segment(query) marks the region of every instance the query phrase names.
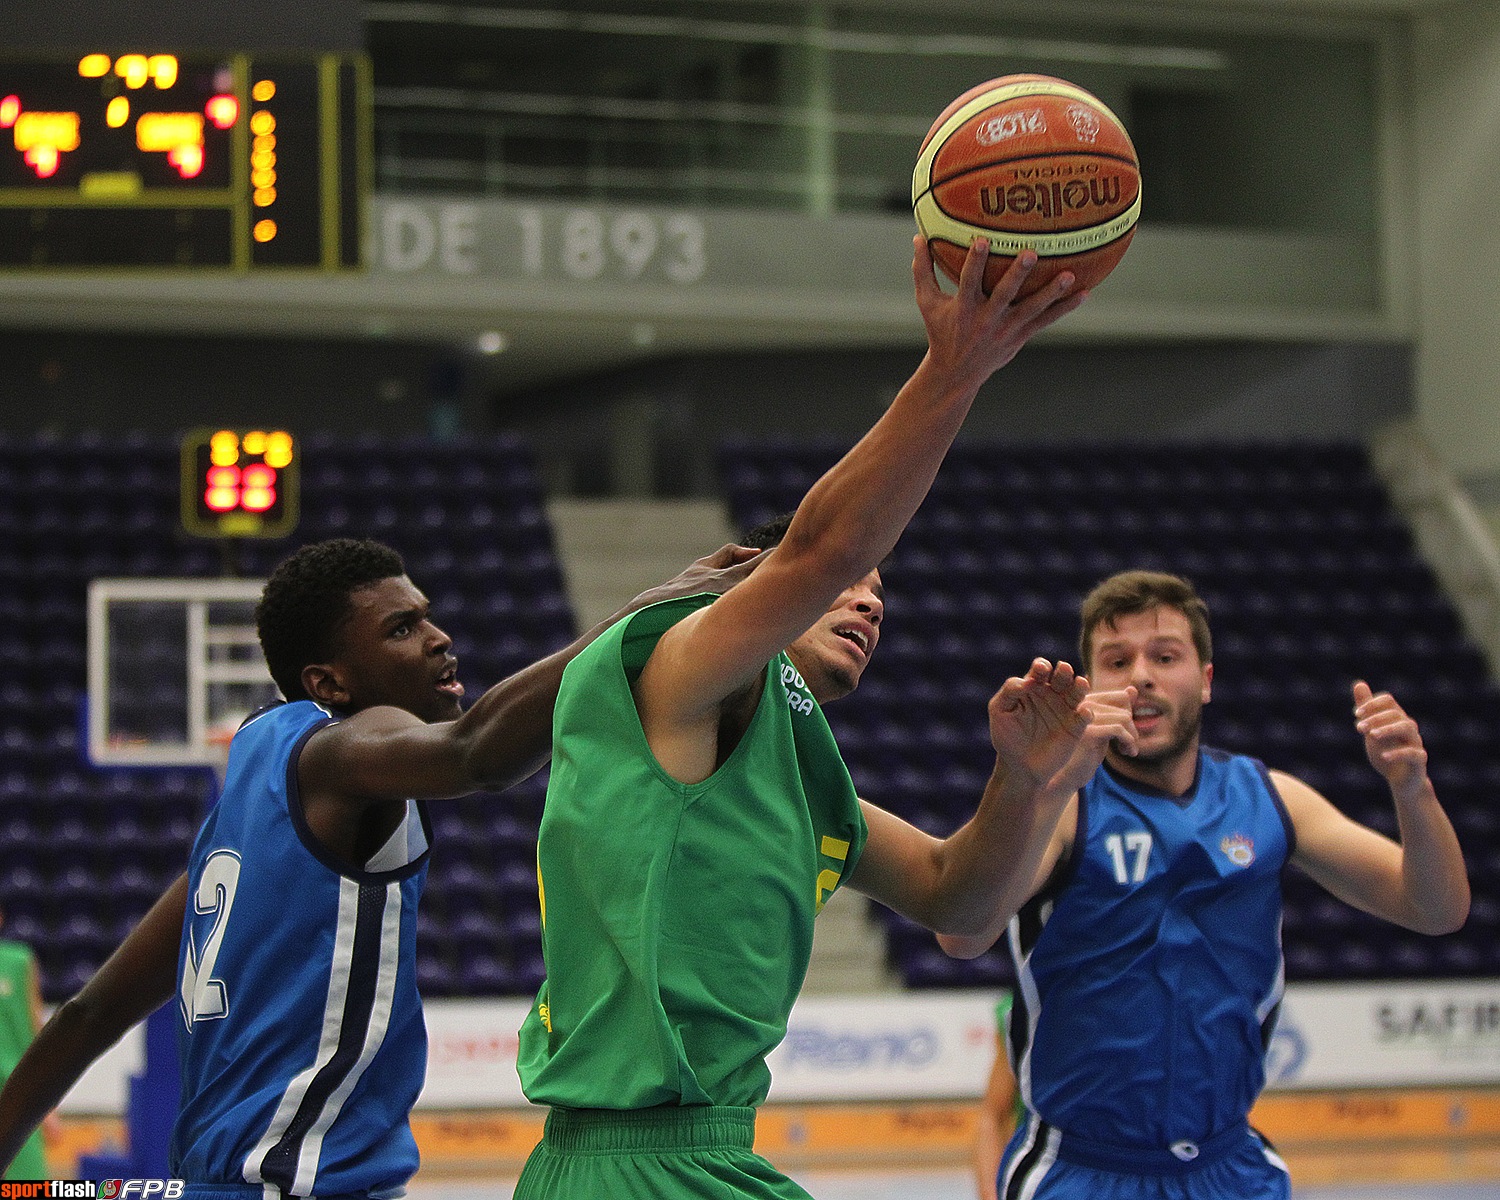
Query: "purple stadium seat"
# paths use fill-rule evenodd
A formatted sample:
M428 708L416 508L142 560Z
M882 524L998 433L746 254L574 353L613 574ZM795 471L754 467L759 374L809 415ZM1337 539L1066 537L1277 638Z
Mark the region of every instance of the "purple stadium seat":
M447 996L456 994L461 990L457 973L447 961L430 955L419 955L417 966L417 983L419 991L425 996Z
M493 954L480 953L463 959L457 975L458 986L464 995L492 995L509 993L516 990L516 975L509 965Z

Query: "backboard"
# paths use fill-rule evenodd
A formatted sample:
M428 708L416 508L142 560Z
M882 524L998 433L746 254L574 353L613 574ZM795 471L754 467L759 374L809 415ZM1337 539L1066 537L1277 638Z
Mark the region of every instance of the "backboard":
M95 579L89 585L87 752L96 766L206 766L222 771L229 737L245 716L279 696L260 651L253 615L264 581L233 579Z

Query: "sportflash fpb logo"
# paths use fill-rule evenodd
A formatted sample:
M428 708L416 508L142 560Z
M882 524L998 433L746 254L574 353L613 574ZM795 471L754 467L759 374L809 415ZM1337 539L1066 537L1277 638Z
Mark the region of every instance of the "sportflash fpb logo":
M111 1179L105 1180L47 1179L43 1180L11 1180L0 1182L0 1200L100 1200L123 1200L127 1197L156 1200L177 1200L185 1194L183 1180L140 1179L134 1180Z

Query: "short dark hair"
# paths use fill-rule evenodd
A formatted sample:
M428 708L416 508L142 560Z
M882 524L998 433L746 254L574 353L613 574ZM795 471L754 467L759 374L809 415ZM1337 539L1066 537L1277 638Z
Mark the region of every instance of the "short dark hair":
M1187 618L1193 641L1201 663L1212 663L1212 645L1207 606L1189 581L1179 576L1149 570L1128 570L1108 577L1097 585L1082 602L1079 641L1080 669L1089 672L1095 633L1100 626L1113 625L1119 617L1141 613L1162 606L1177 609Z
M738 540L740 545L764 551L773 549L783 541L795 515L795 509L772 517L745 531ZM888 556L878 564L877 569L883 572L887 569L892 556Z
M784 538L796 512L789 511L764 521L745 532L739 540L741 545L764 551L778 546Z
M340 629L351 613L350 594L362 587L407 573L401 556L392 548L370 539L337 538L304 546L278 565L267 582L255 611L257 632L271 676L287 701L309 698L300 680L304 666L333 658Z

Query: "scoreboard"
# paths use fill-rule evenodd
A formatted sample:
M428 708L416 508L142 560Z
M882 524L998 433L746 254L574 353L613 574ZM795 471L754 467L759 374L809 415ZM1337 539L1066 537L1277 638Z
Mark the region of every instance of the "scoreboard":
M348 269L360 266L360 235L370 175L370 68L364 55L339 53L173 53L149 48L69 55L0 55L0 269L127 267Z
M293 435L283 430L202 429L186 434L181 443L181 518L185 531L196 536L220 538L252 537L271 538L286 536L296 527L299 515L299 456Z

